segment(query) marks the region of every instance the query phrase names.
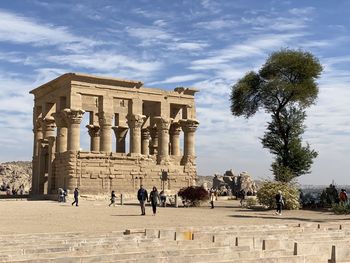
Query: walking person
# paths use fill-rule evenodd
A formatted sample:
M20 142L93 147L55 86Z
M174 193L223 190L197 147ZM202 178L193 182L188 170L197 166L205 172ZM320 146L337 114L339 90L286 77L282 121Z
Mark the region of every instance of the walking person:
M137 197L140 203L141 211L141 215L145 215L145 202L148 201L148 195L147 190L143 188L143 185L141 185L139 191L138 189Z
M283 198L281 190L278 190L278 192L275 197L277 207L276 210L276 215L282 215L282 207L284 204Z
M64 189L60 188L58 190L58 202L63 202L64 194L63 190Z
M150 193L150 198L149 198L151 203L153 214L154 215L156 215L156 211L157 205L160 199L160 197L158 193L157 189L154 185L153 188L151 192Z
M73 207L74 203L77 207L78 206L78 202L79 192L78 188L75 188L74 193L74 200L72 204Z
M114 189L111 193L111 200L110 198L111 203L108 205L111 206L111 205L115 206L116 198L116 197Z
M345 189L341 189L341 192L339 194L339 200L341 205L345 206L347 204L348 198L347 194Z
M212 187L210 190L210 199L211 209L214 209L214 203L216 196L215 195L215 191Z
M245 199L246 193L244 189L241 189L240 194L240 205L243 206L243 203Z

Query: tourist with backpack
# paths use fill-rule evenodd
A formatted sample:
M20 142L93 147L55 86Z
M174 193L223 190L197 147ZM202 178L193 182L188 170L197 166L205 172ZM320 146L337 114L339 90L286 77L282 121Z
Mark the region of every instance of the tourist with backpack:
M148 203L148 195L147 190L143 188L143 185L141 185L139 191L138 189L137 197L140 203L141 211L141 215L145 215L145 204L146 200Z

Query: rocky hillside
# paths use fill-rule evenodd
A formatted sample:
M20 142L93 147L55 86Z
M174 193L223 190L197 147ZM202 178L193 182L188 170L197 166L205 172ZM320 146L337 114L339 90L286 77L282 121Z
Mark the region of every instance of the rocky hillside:
M9 185L12 190L13 186L15 189L19 189L20 185L24 184L24 188L25 192L28 192L31 186L32 166L32 162L26 161L13 161L15 162L10 162L0 163L0 186L7 185Z

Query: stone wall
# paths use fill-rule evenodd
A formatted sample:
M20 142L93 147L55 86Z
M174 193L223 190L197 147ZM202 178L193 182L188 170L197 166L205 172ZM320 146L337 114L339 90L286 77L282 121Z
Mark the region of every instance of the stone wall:
M64 152L56 155L54 162L54 172L52 177L55 182L51 186L51 193L60 188L66 188L72 191L77 185L82 193L87 193L96 195L110 193L111 190L124 193L137 191L140 185L143 184L147 190L155 186L159 189L163 189L176 191L185 186L193 185L196 178L196 169L192 166L181 166L179 158L175 156L171 157L170 162L179 164L175 165L161 165L157 164L155 156L131 156L121 153L111 153L73 152ZM161 181L162 170L167 172L167 180Z

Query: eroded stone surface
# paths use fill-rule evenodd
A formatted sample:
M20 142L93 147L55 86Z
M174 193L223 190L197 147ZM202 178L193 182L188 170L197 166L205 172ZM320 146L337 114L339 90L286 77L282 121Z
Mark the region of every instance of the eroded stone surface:
M144 87L142 82L101 77L72 73L67 73L31 91L35 98L33 117L34 129L33 169L32 188L34 194L43 194L56 193L58 188L65 188L72 191L76 186L86 194L103 194L113 190L127 192L132 192L138 189L141 183L148 188L154 186L168 190L177 190L182 187L192 185L196 180L195 132L199 124L196 118L194 95L197 90L192 88L177 87L172 91ZM86 151L80 148L81 132L84 128L86 136L90 136L90 147ZM168 173L166 182L162 182L160 174L164 171ZM81 123L87 114L89 121L88 125ZM184 145L180 146L180 136L183 136Z

